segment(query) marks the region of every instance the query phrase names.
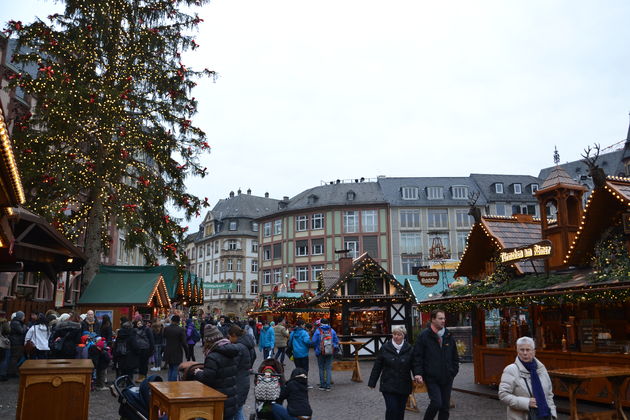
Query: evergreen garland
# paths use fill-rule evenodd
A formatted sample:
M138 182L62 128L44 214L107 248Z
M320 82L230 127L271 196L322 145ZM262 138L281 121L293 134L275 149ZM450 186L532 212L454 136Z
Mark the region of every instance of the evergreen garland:
M622 281L630 279L630 258L625 243L624 235L620 227L615 227L604 234L600 240L596 243L592 260L593 268L597 271L591 281L598 282L610 280L618 280Z
M376 284L376 274L373 270L366 268L363 272L359 284L359 290L361 294L371 294L375 292Z

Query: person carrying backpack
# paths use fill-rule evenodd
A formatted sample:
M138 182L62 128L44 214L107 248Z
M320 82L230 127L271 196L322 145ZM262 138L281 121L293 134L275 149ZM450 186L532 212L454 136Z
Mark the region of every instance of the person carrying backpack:
M139 351L137 347L137 335L132 327L132 323L126 320L118 331L113 351L115 360L116 358L118 369L117 376L126 375L133 379L135 369L139 367Z
M132 323L135 329L135 345L138 355L138 371L139 375L135 382L141 383L146 377L148 370L149 359L153 352L155 344L153 334L150 328L145 325L141 318L136 320Z
M331 387L332 363L334 354L337 350L339 346L339 340L335 331L329 324L329 320L325 318L320 320L320 325L315 331L312 338L312 343L314 347L318 362L320 382L319 390L330 391Z
M195 361L194 348L195 344L200 340L200 335L198 331L195 327L193 320L189 317L186 321L186 336L188 348L189 349L187 357L187 361Z

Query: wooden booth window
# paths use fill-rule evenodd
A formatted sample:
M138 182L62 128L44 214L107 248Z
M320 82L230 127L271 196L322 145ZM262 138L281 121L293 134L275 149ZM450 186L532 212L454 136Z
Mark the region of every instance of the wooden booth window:
M351 335L378 335L389 334L389 327L387 317L387 311L385 307L358 307L349 309L349 321L348 323Z
M498 348L513 347L517 339L522 336L531 336L531 322L528 307L510 307L508 308L485 310L485 338L486 346Z

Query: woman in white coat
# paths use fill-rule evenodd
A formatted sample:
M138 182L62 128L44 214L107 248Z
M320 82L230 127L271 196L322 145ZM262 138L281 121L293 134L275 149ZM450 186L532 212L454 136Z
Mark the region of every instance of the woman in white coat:
M503 372L498 394L500 400L507 405L507 420L518 420L557 419L557 413L553 398L552 385L551 380L545 367L535 356L535 341L529 337L521 337L516 341L517 357L514 363L507 366Z

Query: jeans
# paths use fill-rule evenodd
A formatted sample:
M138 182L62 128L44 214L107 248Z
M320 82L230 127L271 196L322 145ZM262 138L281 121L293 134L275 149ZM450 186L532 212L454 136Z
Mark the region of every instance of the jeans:
M11 355L11 350L12 349L8 348L1 351L0 352L0 377L6 377L7 375L9 363Z
M266 359L270 358L273 354L273 348L269 347L263 347L262 351L263 355L263 359Z
M300 358L295 358L294 356L294 363L296 368L300 368L304 369L307 373L308 375L309 367L309 359L307 355L306 357Z
M272 403L271 407L272 409L273 416L275 420L297 420L296 417L289 415L287 410L283 405L275 403Z
M385 420L400 420L404 419L407 397L408 399L408 395L392 393L382 392L383 396L385 400L386 412L385 416Z
M159 368L161 368L162 360L162 345L160 344L155 344L154 347L154 367Z
M237 411L237 412L234 417L234 420L244 420L243 411L243 406L240 406Z
M179 364L169 364L168 373L168 381L177 381L178 379L178 370Z
M276 353L274 357L277 361L279 358L280 362L280 363L284 364L285 355L286 349L286 347L278 347L277 353Z
M330 389L331 385L332 366L333 356L331 355L317 355L318 362L320 382L320 387Z
M187 357L187 361L196 361L195 358L195 354L194 349L195 345L194 343L192 344L188 344L188 346L189 352Z
M424 416L424 420L433 420L439 411L438 420L448 420L449 418L450 397L453 381L452 379L445 384L440 384L438 383L425 381L430 402L429 406L428 406Z

